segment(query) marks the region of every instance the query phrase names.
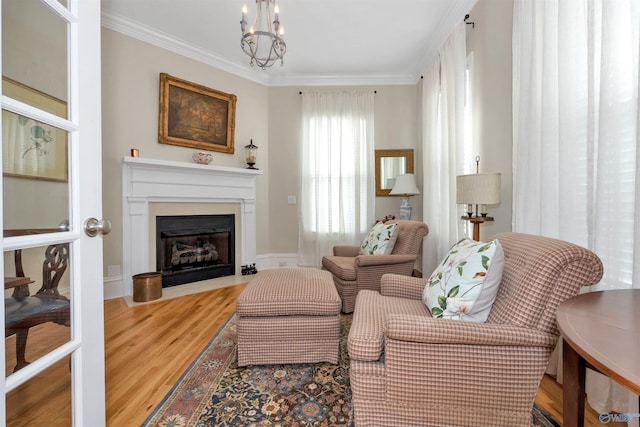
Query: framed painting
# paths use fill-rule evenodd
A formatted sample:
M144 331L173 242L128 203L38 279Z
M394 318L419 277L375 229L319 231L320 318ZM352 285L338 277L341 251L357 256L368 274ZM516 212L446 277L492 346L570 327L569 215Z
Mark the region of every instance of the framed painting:
M236 99L235 95L225 93L161 73L160 78L159 143L168 144L233 154L234 148L235 114Z
M68 144L67 132L53 126L19 114L3 110L2 119L3 175L10 176L39 179L63 182L68 182ZM3 76L2 81L2 94L16 100L63 118L67 118L67 103L16 81Z

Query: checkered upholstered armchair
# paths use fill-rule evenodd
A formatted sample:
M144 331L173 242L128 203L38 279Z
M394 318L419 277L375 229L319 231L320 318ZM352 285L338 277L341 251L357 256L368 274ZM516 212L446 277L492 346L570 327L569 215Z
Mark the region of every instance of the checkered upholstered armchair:
M428 233L428 228L426 224L420 221L402 220L386 222L398 224L398 234L392 253L388 255L359 255L360 246L334 246L333 251L333 256L325 256L322 260L322 268L331 272L335 285L342 300L342 312L351 313L354 309L356 297L359 291L363 289L380 290L380 278L387 273L394 273L408 276L412 275L417 256L421 249L423 240Z
M577 294L581 287L595 284L601 279L603 272L602 262L594 253L571 243L543 237L516 233L503 233L496 236L504 249L505 263L500 288L486 323L432 318L421 298L426 279L389 275L382 276L380 292L365 290L358 294L348 344L351 361L350 373L356 424L360 426L530 426L531 412L539 384L559 336L555 318L556 309L561 302Z

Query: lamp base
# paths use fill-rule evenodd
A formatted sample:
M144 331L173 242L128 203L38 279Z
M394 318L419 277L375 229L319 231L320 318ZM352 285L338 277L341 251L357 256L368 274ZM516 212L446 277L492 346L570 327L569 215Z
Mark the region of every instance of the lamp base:
M479 216L472 217L462 216L461 219L471 222L474 225L473 230L473 240L478 241L480 240L480 224L486 222L490 222L495 221L493 217L484 216L477 217Z
M412 207L408 205L406 206L400 206L399 211L399 219L402 220L410 220L411 218Z

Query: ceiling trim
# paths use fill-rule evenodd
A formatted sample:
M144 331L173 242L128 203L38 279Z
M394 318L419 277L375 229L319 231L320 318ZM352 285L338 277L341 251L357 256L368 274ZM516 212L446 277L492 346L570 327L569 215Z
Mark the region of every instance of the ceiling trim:
M393 74L341 75L301 75L291 76L285 75L277 76L270 76L262 70L251 70L197 48L183 41L117 14L102 11L101 25L106 28L164 49L257 83L267 86L360 86L377 85L406 85L415 84L420 77L421 69L413 73Z
M470 12L478 0L455 0L449 10L447 14L440 22L432 34L433 35L429 38L437 42L430 43L419 63L418 69L413 71L420 76L424 72L435 56L438 51L449 36L457 24L464 21L464 16Z
M269 86L359 86L382 85L414 85L420 77L419 75L414 75L408 74L376 75L372 74L362 75L305 75L277 77L271 77L269 81Z
M119 15L103 11L101 15L101 26L164 49L244 78L264 85L268 85L268 77L264 74L256 73L239 66L227 60L194 47L185 42Z

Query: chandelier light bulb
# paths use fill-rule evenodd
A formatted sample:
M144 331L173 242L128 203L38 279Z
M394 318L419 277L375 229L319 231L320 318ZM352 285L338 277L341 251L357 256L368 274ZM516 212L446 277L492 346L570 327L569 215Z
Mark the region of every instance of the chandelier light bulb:
M279 28L279 33L280 37L283 37L284 35L284 29L281 25Z
M245 3L242 7L243 20L244 19L246 18L246 14L248 13L248 9L246 4Z

